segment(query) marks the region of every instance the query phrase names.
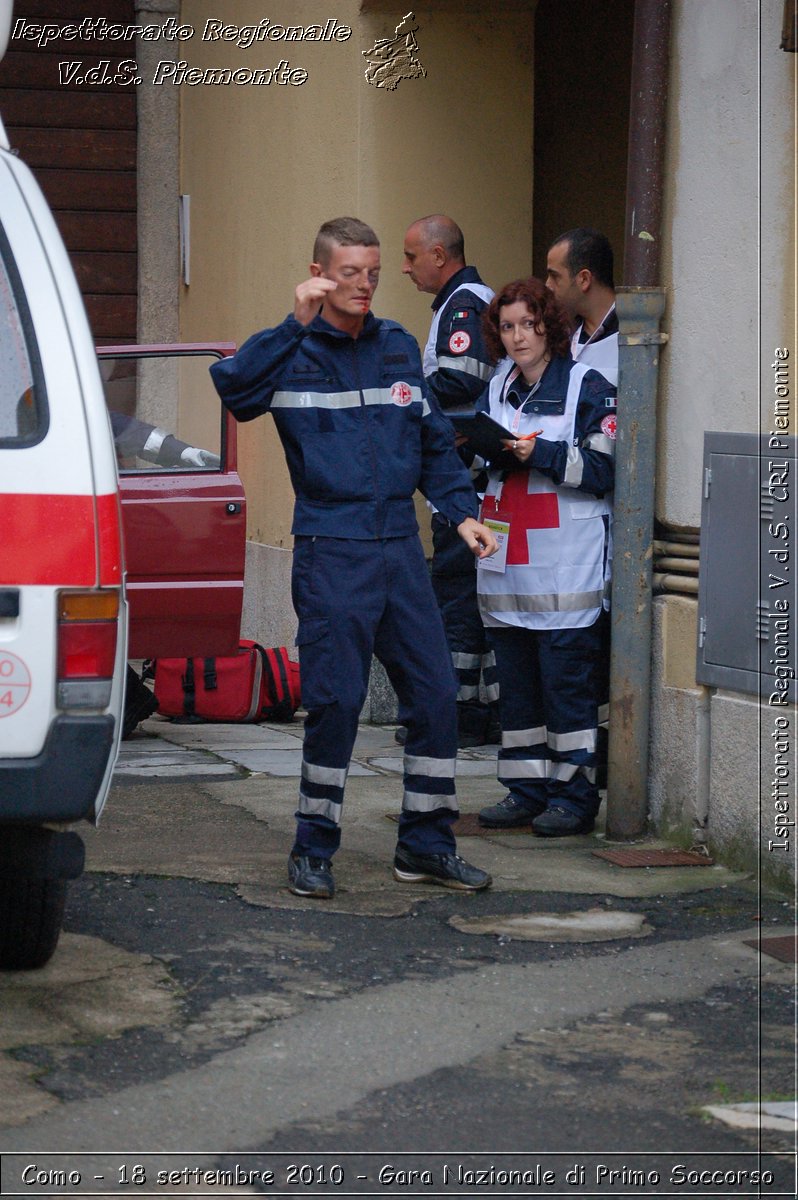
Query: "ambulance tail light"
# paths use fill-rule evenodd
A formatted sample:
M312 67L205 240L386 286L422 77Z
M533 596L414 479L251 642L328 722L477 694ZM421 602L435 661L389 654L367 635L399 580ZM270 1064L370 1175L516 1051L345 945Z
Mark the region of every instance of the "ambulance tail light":
M57 704L62 709L104 709L110 704L116 657L120 595L116 589L60 593L58 612L58 655Z

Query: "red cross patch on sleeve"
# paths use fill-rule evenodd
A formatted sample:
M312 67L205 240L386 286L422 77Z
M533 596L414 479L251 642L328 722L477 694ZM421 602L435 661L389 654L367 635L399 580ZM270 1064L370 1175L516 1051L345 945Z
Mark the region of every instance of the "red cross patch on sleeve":
M449 350L455 354L462 354L466 352L471 345L471 337L469 333L463 330L461 330L451 334L448 343Z

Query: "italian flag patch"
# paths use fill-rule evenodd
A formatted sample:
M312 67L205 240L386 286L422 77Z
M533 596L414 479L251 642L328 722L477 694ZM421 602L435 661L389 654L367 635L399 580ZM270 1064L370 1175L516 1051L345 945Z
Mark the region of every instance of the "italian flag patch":
M469 315L469 310L457 310L453 316L453 320L464 320L468 319Z

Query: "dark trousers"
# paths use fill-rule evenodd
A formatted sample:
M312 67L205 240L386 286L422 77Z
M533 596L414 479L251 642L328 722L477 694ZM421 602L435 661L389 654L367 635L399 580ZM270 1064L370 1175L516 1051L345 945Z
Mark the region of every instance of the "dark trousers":
M602 615L594 625L585 628L542 631L510 627L489 629L499 674L502 741L498 764L498 779L509 791L523 799L530 809L539 811L556 804L580 816L594 817L600 805L597 777L598 710L606 695L606 617Z
M457 698L459 709L474 709L476 727L469 732L484 732L488 719L488 703L498 700L498 686L494 658L478 608L476 559L453 525L436 513L432 519L433 547L431 575L434 592L442 617L458 685ZM485 700L481 699L480 681L483 685Z
M451 826L457 815L454 779L457 745L454 673L420 541L416 536L370 541L317 537L296 537L292 579L293 602L299 620L297 639L306 720L295 852L329 858L339 846L341 811L347 772L366 695L372 654L383 664L399 699L398 718L408 729L404 758L404 792L398 832L399 843L414 853L452 853L456 845Z

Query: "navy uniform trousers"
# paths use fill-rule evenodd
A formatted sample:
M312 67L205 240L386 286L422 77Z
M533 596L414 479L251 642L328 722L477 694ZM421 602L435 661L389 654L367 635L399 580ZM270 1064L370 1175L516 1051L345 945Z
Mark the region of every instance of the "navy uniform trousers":
M606 701L606 613L591 626L571 629L536 630L509 627L491 628L489 632L496 658L500 684L499 703L502 731L497 774L500 782L526 803L532 813L557 804L578 816L595 817L601 803L597 784L599 707Z
M346 778L368 685L372 654L383 664L399 699L398 720L408 728L404 757L404 792L398 832L398 843L416 854L454 853L455 841L451 827L458 814L454 778L457 752L456 681L420 540L415 536L373 540L299 536L295 538L291 593L298 618L298 644L303 704L307 711L294 853L330 858L339 846L341 813Z
M474 714L469 728L469 717L461 717L461 732L486 732L489 716L488 704L497 702L499 693L494 657L479 610L477 595L477 572L474 556L452 525L441 514L435 513L432 518L433 554L431 569L432 584L442 618L458 684L457 700L461 713L468 708ZM486 704L481 700L480 687L481 678L485 688Z

